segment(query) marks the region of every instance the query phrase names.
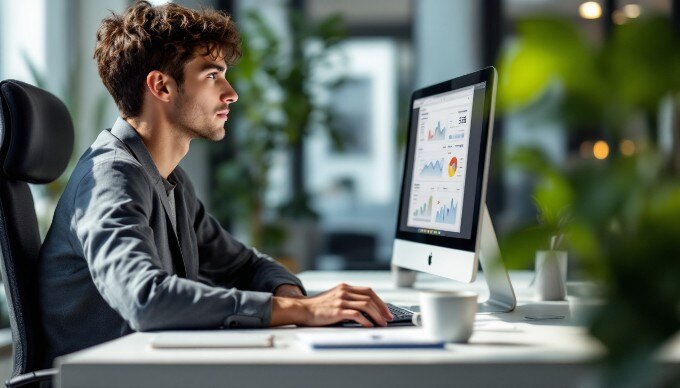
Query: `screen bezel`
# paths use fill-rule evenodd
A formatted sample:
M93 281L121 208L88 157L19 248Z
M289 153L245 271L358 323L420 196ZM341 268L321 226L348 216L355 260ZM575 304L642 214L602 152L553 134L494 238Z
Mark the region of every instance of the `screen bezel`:
M471 252L475 252L477 246L478 230L480 223L481 208L484 201L482 195L488 169L484 165L487 161L487 155L490 130L489 126L492 109L496 72L493 67L488 67L479 71L416 90L412 93L409 106L409 115L406 147L407 152L404 163L396 231L396 238L409 241L442 247L462 250ZM413 106L415 100L472 86L482 82L486 82L483 113L482 118L480 151L478 171L484 175L476 182L473 214L470 238L432 235L400 230L404 208L409 206L403 206L404 195L406 191L406 180L409 161L413 161L415 151L412 121L414 111Z

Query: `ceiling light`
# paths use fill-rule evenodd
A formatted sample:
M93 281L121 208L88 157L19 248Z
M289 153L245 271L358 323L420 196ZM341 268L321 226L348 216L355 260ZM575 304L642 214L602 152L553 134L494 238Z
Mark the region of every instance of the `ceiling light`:
M635 152L635 143L631 140L626 139L622 141L620 145L620 149L621 153L625 156L632 156Z
M582 158L586 159L592 157L592 155L593 143L589 141L586 141L582 142L579 148L579 151Z
M582 18L587 19L596 19L602 16L602 9L599 3L592 1L582 3L579 7L579 13Z
M623 7L623 12L627 18L633 19L639 17L641 13L641 9L639 5L635 4L628 4Z
M606 159L608 157L609 153L609 148L608 144L604 141L600 140L595 143L593 147L593 154L597 159L602 160Z
M624 12L620 10L617 10L613 12L612 17L613 22L618 25L622 25L622 24L626 23L627 19L628 19Z

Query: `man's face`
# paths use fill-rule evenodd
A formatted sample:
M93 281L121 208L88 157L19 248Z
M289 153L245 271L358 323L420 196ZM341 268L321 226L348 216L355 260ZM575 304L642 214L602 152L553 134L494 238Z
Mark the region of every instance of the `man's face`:
M230 104L237 101L238 96L225 77L227 67L224 59L220 57L216 59L211 56L204 56L198 55L185 64L184 71L184 80L177 97L174 102L170 115L174 127L190 138L202 138L217 141L222 139L225 134L224 125L228 118Z

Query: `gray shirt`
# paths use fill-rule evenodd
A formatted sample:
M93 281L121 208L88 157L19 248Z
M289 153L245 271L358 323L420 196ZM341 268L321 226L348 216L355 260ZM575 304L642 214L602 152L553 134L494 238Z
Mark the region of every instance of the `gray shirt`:
M169 212L171 222L176 230L177 225L176 224L176 205L175 201L174 190L176 186L176 183L171 182L172 178L170 175L168 180L163 179L163 183L166 193L168 197L168 201L170 206Z
M38 266L38 289L45 343L43 367L50 366L54 357L107 341L134 331L181 329L214 329L228 327L268 327L271 317L272 292L281 284L302 285L298 279L269 257L237 241L205 210L185 172L179 166L170 176L172 201L147 149L135 130L124 120L118 119L112 129L103 131L80 159L73 172L55 211L53 222L41 249Z

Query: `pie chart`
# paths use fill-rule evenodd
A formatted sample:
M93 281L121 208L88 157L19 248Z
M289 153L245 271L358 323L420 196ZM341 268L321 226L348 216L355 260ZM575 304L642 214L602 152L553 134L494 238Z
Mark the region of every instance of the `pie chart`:
M448 173L449 177L453 177L455 175L457 168L457 159L456 157L452 157L449 163L448 169Z

